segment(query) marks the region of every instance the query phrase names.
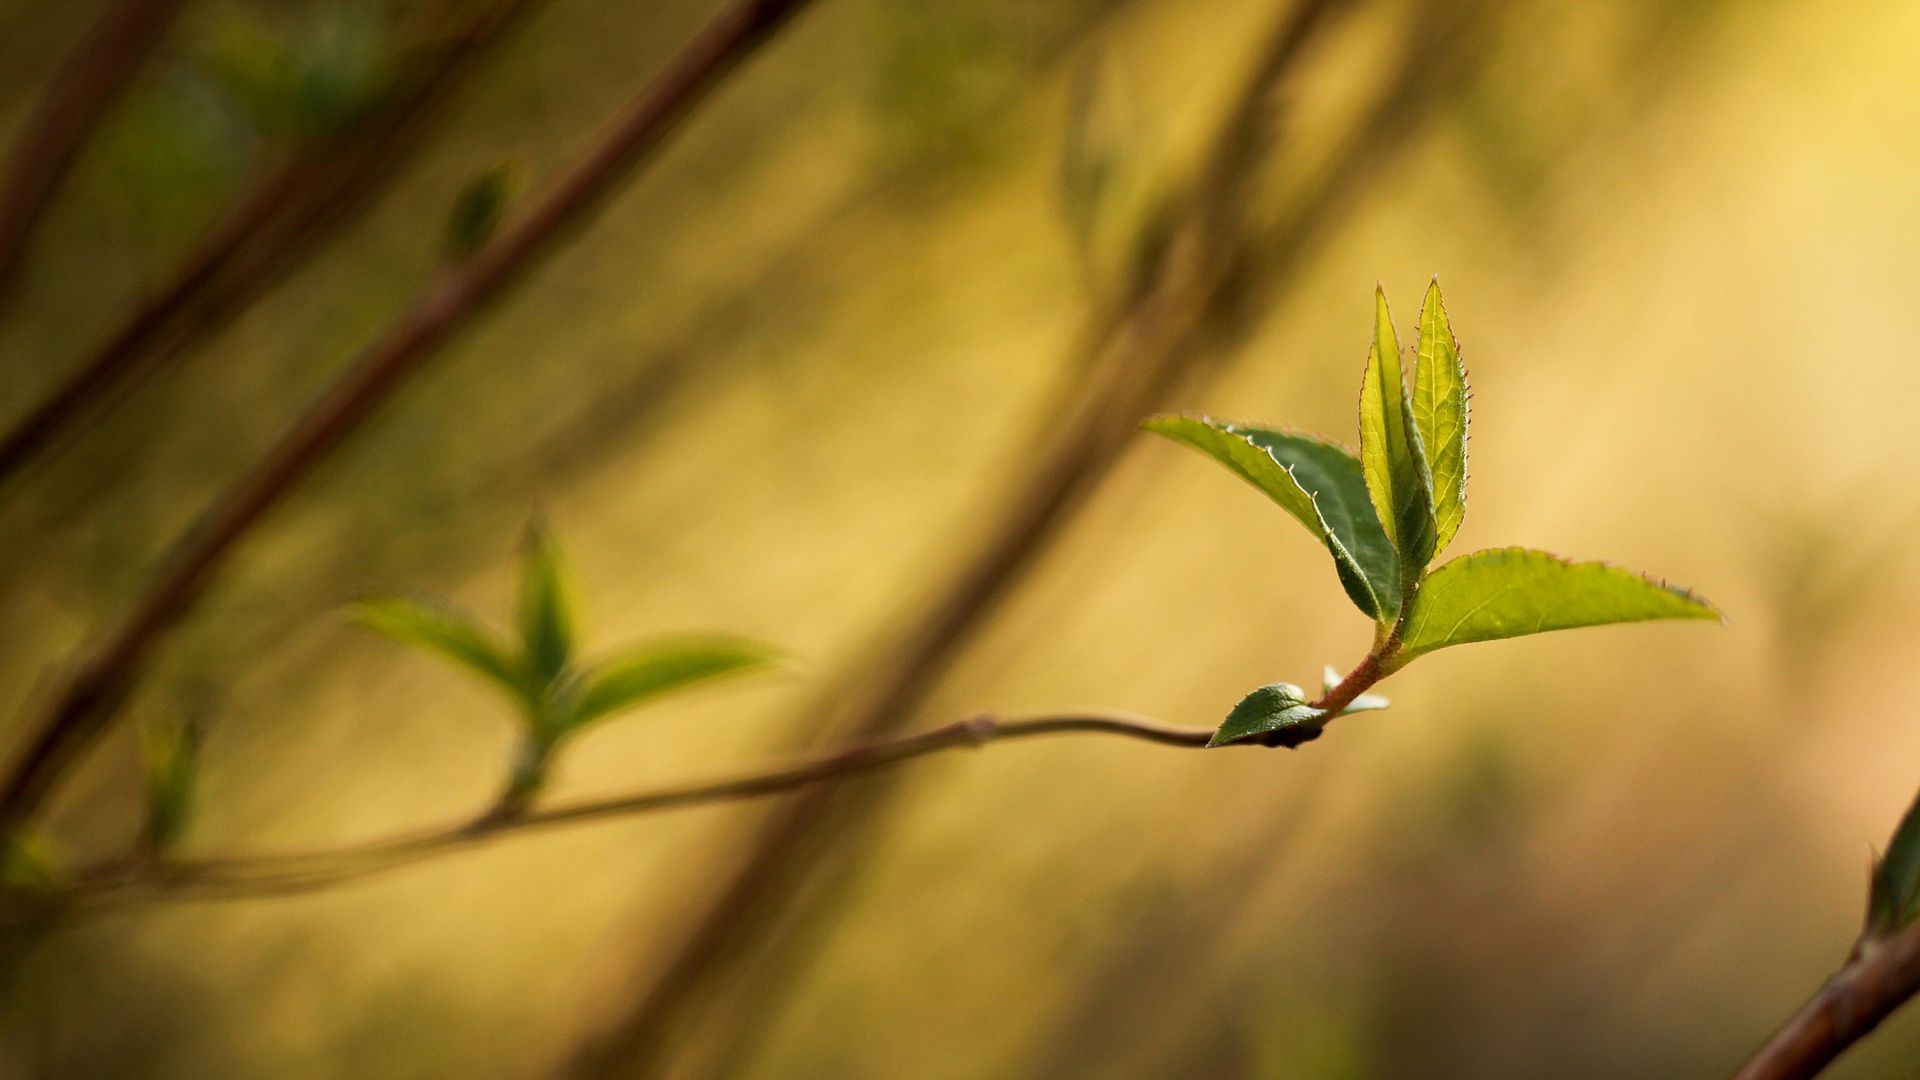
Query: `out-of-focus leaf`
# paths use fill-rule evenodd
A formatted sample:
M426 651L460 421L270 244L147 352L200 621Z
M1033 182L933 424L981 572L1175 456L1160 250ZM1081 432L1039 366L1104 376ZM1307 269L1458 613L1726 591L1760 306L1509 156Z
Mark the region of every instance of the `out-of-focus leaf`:
M523 548L516 615L526 667L542 687L552 683L565 671L572 657L576 615L568 573L557 545L544 526L537 523L530 528Z
M1211 747L1250 741L1272 741L1279 745L1294 746L1317 737L1326 718L1326 713L1307 704L1300 687L1285 682L1261 687L1244 697L1228 715L1207 744Z
M1721 619L1721 613L1708 602L1686 591L1601 562L1572 563L1545 552L1516 548L1477 551L1439 567L1424 579L1407 617L1400 655L1402 661L1445 646L1586 626L1661 619Z
M612 713L638 705L675 690L727 676L767 668L776 662L781 654L769 645L751 640L726 637L675 638L646 644L597 665L585 674L570 725L581 726Z
M48 848L38 834L15 833L0 837L0 890L30 892L54 888L60 883L61 875L60 862Z
M1409 406L1396 335L1383 291L1377 288L1375 331L1366 366L1360 403L1361 457L1366 484L1379 520L1400 556L1404 572L1411 576L1424 568L1435 550L1434 498L1433 484Z
M437 653L505 690L518 704L528 704L527 682L515 660L472 617L448 607L394 598L366 600L356 606L357 618L365 625L396 640Z
M1200 450L1260 489L1314 534L1332 553L1341 582L1351 599L1366 615L1389 623L1397 612L1399 597L1399 565L1395 553L1369 503L1359 461L1345 449L1306 437L1272 430L1237 426L1196 417L1164 416L1147 421L1147 429Z
M1887 936L1904 928L1920 917L1920 798L1916 798L1899 822L1884 856L1876 861L1871 883L1868 929L1873 936Z
M1430 285L1422 306L1411 412L1430 470L1434 504L1435 529L1434 554L1444 550L1464 519L1466 498L1469 410L1467 375L1444 306L1436 277Z
M181 836L190 820L197 763L198 729L191 723L169 723L153 722L141 726L141 741L147 812L147 840L156 849L165 849Z
M446 238L447 254L454 259L464 258L488 241L496 230L518 186L516 172L511 166L503 163L493 166L471 180L458 194L448 215Z

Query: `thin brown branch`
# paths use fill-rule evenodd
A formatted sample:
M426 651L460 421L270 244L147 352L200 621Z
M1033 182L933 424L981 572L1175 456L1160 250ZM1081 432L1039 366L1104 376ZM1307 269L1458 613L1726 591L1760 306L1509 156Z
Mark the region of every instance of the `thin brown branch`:
M855 677L852 689L834 692L856 702L843 726L858 741L884 737L916 714L972 641L992 619L1108 475L1140 420L1207 356L1245 259L1243 219L1252 179L1270 146L1271 95L1330 15L1351 5L1325 0L1304 0L1279 17L1191 184L1156 217L1163 243L1142 245L1142 259L1091 322L1083 354L1049 419L1048 441L1030 456L1037 463L965 563L883 661ZM576 1076L651 1075L664 1072L695 1007L763 934L828 839L844 847L878 825L885 791L816 789L801 796L760 829L738 871L724 884L704 916L677 943L659 978L580 1052L571 1066Z
M1855 1043L1867 1036L1885 1019L1920 992L1920 924L1915 924L1887 938L1864 936L1848 959L1735 1075L1734 1080L1804 1080L1817 1075Z
M117 624L74 667L65 685L27 724L32 735L0 787L0 835L18 829L38 812L58 779L107 727L142 675L155 647L196 604L238 543L406 380L437 354L489 302L524 277L590 218L632 170L649 156L706 95L809 0L740 0L728 6L655 77L601 139L586 150L531 206L467 259L445 271L315 404L291 426L252 468L202 515L152 582Z
M951 749L978 747L988 743L1065 734L1103 734L1177 747L1204 748L1211 731L1166 725L1149 719L1116 712L1088 712L1008 719L980 716L911 735L835 752L794 765L753 771L739 776L551 807L508 817L493 813L447 825L344 846L303 852L155 862L115 862L80 873L68 888L36 898L40 903L68 910L151 899L226 899L317 890L511 837L559 827L716 803L767 797L888 767Z
M0 436L0 485L37 458L134 375L150 372L220 330L310 258L337 227L350 220L393 179L426 128L425 119L534 0L491 0L434 12L383 99L347 131L304 145L252 186L151 295L141 302L85 360Z
M0 182L0 305L4 302L22 268L27 248L44 212L100 118L125 89L166 32L183 5L183 0L121 0L100 17L62 62L18 138L8 159L4 182Z

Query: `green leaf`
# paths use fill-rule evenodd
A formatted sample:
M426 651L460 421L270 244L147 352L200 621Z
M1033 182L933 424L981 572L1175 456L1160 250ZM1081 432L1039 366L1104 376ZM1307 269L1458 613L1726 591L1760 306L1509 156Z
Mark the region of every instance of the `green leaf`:
M1383 290L1376 289L1375 337L1369 351L1361 397L1361 456L1366 484L1378 517L1400 556L1404 573L1412 577L1429 562L1435 550L1434 496L1432 481L1409 406L1397 339Z
M1599 562L1572 563L1545 552L1516 548L1481 551L1454 560L1434 570L1423 581L1406 619L1399 662L1450 645L1525 635L1559 629L1657 619L1721 619L1721 613L1709 603L1687 591Z
M529 530L523 549L516 615L526 667L542 687L550 685L564 673L572 657L575 617L567 571L557 545L544 526L536 522Z
M504 216L518 186L515 169L505 164L496 164L467 183L455 199L448 216L445 242L448 255L456 259L463 258L479 248L490 239Z
M781 654L769 645L744 639L720 637L676 638L648 643L596 666L586 674L569 725L575 728L614 712L633 707L672 691L732 674L766 668L776 662Z
M1325 713L1307 704L1300 687L1285 682L1261 687L1244 697L1228 715L1207 744L1211 747L1253 741L1259 741L1292 747L1317 737L1325 720Z
M1412 403L1413 422L1430 466L1435 524L1434 554L1444 550L1464 519L1468 465L1469 401L1467 375L1444 306L1436 277L1430 285L1422 307Z
M1868 930L1875 936L1887 936L1900 930L1920 917L1920 797L1904 813L1885 855L1876 861L1871 884Z
M1221 423L1206 418L1167 416L1147 421L1147 429L1202 451L1254 485L1309 529L1332 553L1343 588L1363 613L1382 622L1392 621L1399 603L1399 561L1367 498L1360 463L1350 452L1325 442L1290 433Z
M452 608L400 599L388 598L364 601L356 606L357 617L363 624L398 641L434 652L497 685L523 706L528 700L528 690L517 664L499 644L469 616Z
M183 833L191 815L198 746L198 729L190 723L156 723L143 724L140 732L147 807L147 840L156 849L166 848Z

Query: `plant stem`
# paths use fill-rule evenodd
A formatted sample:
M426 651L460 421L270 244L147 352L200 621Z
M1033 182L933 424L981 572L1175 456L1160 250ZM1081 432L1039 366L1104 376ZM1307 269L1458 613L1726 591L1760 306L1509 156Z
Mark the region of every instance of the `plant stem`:
M221 899L312 891L480 845L491 840L572 824L612 819L706 804L765 797L884 768L951 749L977 747L993 742L1067 734L1106 734L1177 747L1205 748L1210 730L1165 725L1149 719L1116 712L1089 712L1006 719L982 715L915 734L839 751L798 764L754 771L740 776L502 815L495 809L454 824L346 846L302 852L189 860L116 859L81 872L69 886L34 897L50 908L70 910L145 899Z
M470 0L443 17L453 25L432 22L417 29L427 40L403 58L402 75L381 104L350 130L302 147L253 185L151 294L132 309L85 359L0 433L0 484L22 471L105 401L115 387L182 354L226 325L317 251L331 231L350 222L393 179L424 132L430 112L535 0Z
M107 728L143 674L156 646L198 602L241 540L321 463L330 457L366 419L493 300L518 281L590 218L634 167L648 159L704 96L809 0L737 0L718 16L641 92L603 138L587 149L530 207L466 260L448 269L266 453L240 480L204 512L145 591L96 646L73 666L74 674L26 726L31 733L0 787L0 836L18 830L37 813L60 777Z
M121 0L101 17L64 59L36 109L27 119L8 159L6 179L0 183L0 303L19 276L28 244L45 211L97 122L132 80L175 19L184 0Z
M1843 964L1734 1076L1734 1080L1802 1080L1815 1076L1920 991L1920 922L1888 937L1864 936Z

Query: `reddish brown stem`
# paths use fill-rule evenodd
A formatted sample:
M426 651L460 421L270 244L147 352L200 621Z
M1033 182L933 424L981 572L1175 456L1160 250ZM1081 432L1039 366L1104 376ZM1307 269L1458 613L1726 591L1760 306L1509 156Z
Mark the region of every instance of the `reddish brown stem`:
M385 100L350 130L304 147L264 176L194 248L156 291L140 303L89 356L0 436L0 484L45 452L127 379L181 353L234 318L319 248L330 228L349 220L397 173L433 105L461 80L456 77L493 43L533 0L487 0L485 4L460 6L453 28L427 27Z
M101 116L121 94L164 35L183 4L183 0L123 0L108 10L65 58L15 144L8 161L4 184L0 186L0 303L20 273L29 242L49 203Z
M304 852L161 862L149 860L118 861L82 873L68 889L39 898L46 903L83 906L142 899L226 899L309 891L372 875L508 837L545 829L723 802L765 797L888 767L947 750L976 747L995 742L1067 734L1104 734L1176 747L1205 748L1211 731L1172 726L1123 713L1077 713L1009 719L981 716L910 735L842 750L794 765L759 770L740 776L502 815L489 812L476 819L347 846Z
M635 166L646 159L701 99L809 0L741 0L729 6L671 61L605 134L520 215L468 259L444 272L316 403L288 429L251 470L203 514L141 597L75 668L63 688L30 725L31 737L0 788L0 835L18 829L41 808L55 782L108 725L143 672L154 648L174 625L193 608L237 544L403 383L427 362L490 301L523 277L591 216Z
M1915 924L1887 938L1864 938L1851 956L1734 1076L1734 1080L1803 1080L1817 1075L1855 1043L1868 1035L1884 1020L1920 991L1920 924Z

